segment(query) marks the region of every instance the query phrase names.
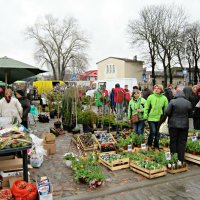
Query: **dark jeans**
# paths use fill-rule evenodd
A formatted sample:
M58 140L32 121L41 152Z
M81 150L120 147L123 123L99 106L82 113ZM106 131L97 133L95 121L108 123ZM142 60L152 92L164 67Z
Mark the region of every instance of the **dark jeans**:
M197 117L193 118L193 125L195 130L200 130L200 117Z
M144 120L141 120L137 123L133 124L134 132L137 134L143 134L144 132Z
M22 121L21 123L24 127L28 129L28 121Z
M150 130L150 134L149 135L147 144L148 146L152 146L153 140L154 142L154 148L159 148L159 141L160 135L158 131L158 122L154 122L148 121L149 126Z
M186 145L188 134L188 129L173 128L169 128L170 140L170 149L171 153L178 153L178 158L180 161L184 161L184 157Z

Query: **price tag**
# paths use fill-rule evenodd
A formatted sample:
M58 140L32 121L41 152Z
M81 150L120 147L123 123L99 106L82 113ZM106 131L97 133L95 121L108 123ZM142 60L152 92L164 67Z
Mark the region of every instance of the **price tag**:
M128 151L132 151L132 145L128 145Z
M197 140L197 136L192 136L192 141L196 141Z
M166 160L171 160L171 153L170 152L166 152L165 154L166 158Z
M141 144L141 149L146 150L146 144Z

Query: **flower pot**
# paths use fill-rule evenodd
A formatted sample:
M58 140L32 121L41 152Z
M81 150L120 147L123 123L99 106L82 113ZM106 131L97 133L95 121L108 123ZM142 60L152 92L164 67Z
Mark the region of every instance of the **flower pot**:
M57 121L58 122L54 122L54 126L57 130L57 128L61 128L61 122Z
M67 167L71 168L72 162L71 160L66 160L65 163Z
M50 118L53 119L54 119L55 115L55 111L50 111Z
M63 130L66 130L67 131L69 126L68 125L68 124L63 123L62 126L63 126Z

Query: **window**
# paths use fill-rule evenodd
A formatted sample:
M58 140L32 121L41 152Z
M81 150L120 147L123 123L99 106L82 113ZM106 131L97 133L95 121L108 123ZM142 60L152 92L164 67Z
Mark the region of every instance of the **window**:
M115 73L115 66L114 63L112 67L114 68L112 68L112 72Z
M106 66L106 71L107 75L109 73L115 73L115 65L114 64L110 64Z

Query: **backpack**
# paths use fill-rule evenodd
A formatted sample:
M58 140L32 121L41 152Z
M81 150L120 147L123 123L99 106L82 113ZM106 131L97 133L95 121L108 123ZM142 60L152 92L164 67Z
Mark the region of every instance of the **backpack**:
M130 93L129 91L125 93L125 99L128 103L129 102L131 98Z

